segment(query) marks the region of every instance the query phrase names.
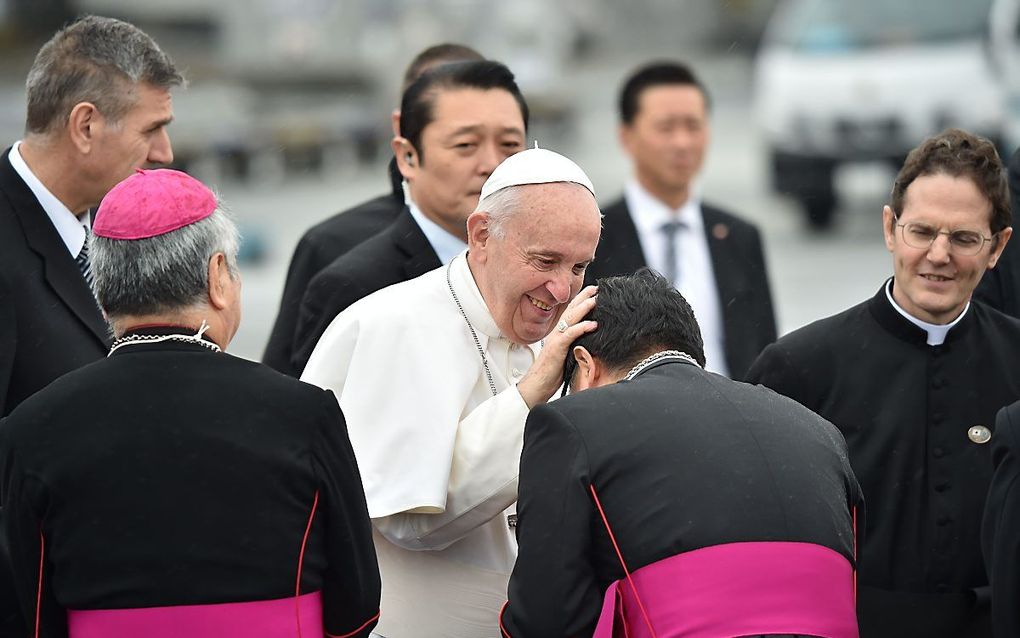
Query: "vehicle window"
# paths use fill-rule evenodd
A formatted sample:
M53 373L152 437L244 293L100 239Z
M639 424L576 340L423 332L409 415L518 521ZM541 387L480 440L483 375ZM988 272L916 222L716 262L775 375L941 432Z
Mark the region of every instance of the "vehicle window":
M992 0L802 0L788 5L776 35L778 41L796 49L819 51L834 51L939 41L981 38L987 29Z

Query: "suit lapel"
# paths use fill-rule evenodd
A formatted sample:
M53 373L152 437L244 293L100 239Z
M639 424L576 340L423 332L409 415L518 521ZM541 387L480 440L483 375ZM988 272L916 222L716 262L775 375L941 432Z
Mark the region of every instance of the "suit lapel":
M442 265L435 251L407 208L399 214L391 227L391 237L395 245L406 257L404 264L405 273L408 279L415 278Z
M7 200L23 231L29 247L41 257L44 267L43 277L64 303L105 347L109 343L108 328L95 299L84 278L43 208L10 163L8 150L0 162L0 190Z
M702 203L702 213L706 237L720 299L720 304L725 315L729 300L733 298L741 287L742 275L731 259L733 252L729 244L731 230L728 224L716 210Z

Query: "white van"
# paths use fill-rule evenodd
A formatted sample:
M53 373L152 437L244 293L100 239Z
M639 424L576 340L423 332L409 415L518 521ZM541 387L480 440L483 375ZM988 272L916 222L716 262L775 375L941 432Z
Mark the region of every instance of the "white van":
M927 136L953 125L993 139L1001 150L1006 130L1006 95L989 31L993 0L787 0L779 5L770 22L756 62L755 109L769 154L774 188L795 198L802 204L809 223L816 228L828 227L838 202L832 173L841 163L857 161L887 161L899 168L907 152Z

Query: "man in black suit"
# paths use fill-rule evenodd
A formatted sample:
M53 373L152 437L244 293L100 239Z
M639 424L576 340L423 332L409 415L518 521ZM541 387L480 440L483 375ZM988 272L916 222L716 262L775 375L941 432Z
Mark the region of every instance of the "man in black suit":
M40 49L27 78L27 119L25 136L0 157L0 417L9 414L17 405L61 375L105 356L109 346L109 330L84 275L88 262L85 247L90 224L89 209L97 205L111 187L141 166L172 161L172 151L166 128L172 118L170 89L183 81L167 55L141 30L119 20L90 16L64 28ZM5 552L0 546L0 636L13 611L2 564Z
M991 588L991 606L992 624L995 636L1020 636L1020 543L1020 459L1020 400L1000 410L996 417L994 438L991 451L994 469L982 524L982 550Z
M1020 246L1011 242L1006 245L996 266L988 269L974 293L974 298L1013 317L1020 318ZM1015 212L1020 211L1020 149L1016 150L1009 161L1007 167L1007 175L1010 194L1011 209Z
M695 184L709 139L709 99L705 88L691 70L680 64L666 62L647 65L630 76L620 93L620 140L634 163L634 177L627 185L622 198L604 207L603 233L596 259L588 269L588 282L601 277L631 273L646 265L662 273L676 285L695 309L704 336L708 370L741 379L759 352L776 338L776 325L760 235L756 226L720 209L702 202Z
M706 373L699 329L690 307L667 279L646 270L633 275L599 280L596 307L585 319L595 320L597 328L574 342L564 376L575 395L532 408L526 424L520 474L517 531L519 550L501 623L506 636L591 636L597 622L602 635L647 635L624 569L631 571L650 624L661 635L689 635L687 630L700 635L745 636L761 634L856 635L853 597L854 511L863 503L842 436L830 422L772 391ZM614 603L622 605L623 613L613 617ZM613 544L627 560L624 568ZM617 633L606 626L615 620Z
M364 241L386 228L404 208L405 200L401 174L393 158L389 165L391 192L374 198L336 214L310 228L298 242L290 263L278 314L263 356L263 362L277 370L296 377L300 375L301 369L293 366L295 332L298 327L301 302L313 277L333 261ZM401 89L402 94L423 72L442 64L485 59L477 51L462 45L445 43L428 47L416 56L405 71ZM399 137L400 109L394 109L390 116L394 136Z
M477 205L482 184L501 161L524 148L528 114L527 105L508 68L494 61L476 61L445 65L425 73L404 93L401 106L400 135L394 139L393 148L400 171L408 184L409 202L389 227L333 262L311 280L304 298L294 339L292 367L300 373L322 334L339 313L358 300L389 285L417 277L448 262L466 248L466 221Z

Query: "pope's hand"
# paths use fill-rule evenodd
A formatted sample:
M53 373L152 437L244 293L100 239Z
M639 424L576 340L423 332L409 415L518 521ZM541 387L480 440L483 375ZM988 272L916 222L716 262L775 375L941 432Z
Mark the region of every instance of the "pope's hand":
M596 304L597 286L588 286L579 292L563 312L556 328L545 338L543 349L533 365L518 384L518 390L530 409L549 400L562 384L563 368L571 344L582 335L595 329L597 325L595 321L581 319L589 314Z

